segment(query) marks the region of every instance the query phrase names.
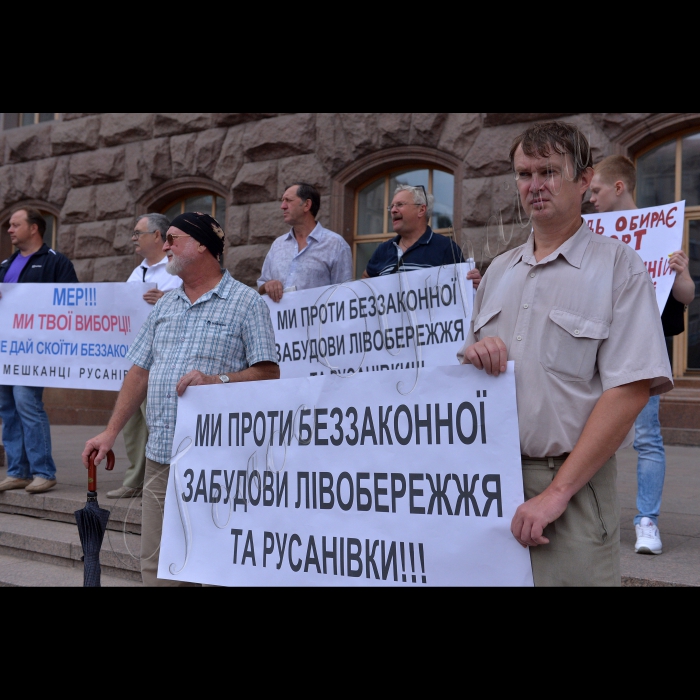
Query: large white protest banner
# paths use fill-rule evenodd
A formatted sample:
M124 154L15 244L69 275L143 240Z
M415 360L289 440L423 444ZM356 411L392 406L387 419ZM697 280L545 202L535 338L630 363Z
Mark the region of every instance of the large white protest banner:
M494 379L468 365L422 368L417 385L410 370L355 375L351 380L335 375L188 388L178 404L178 415L165 506L158 574L160 578L232 586L350 585L355 586L532 586L530 555L512 536L509 525L523 495L513 362L508 363L507 372Z
M631 246L640 255L654 283L659 311L663 311L675 279L675 272L670 268L668 260L670 254L681 249L683 234L685 200L671 204L641 209L591 214L582 216L593 232L619 239Z
M344 375L456 363L456 352L463 346L471 317L473 300L473 284L465 278L474 263L461 263L287 293L278 304L266 297L274 327L280 368L282 378L309 376L332 373Z
M153 307L143 299L143 293L153 288L153 284L131 283L77 283L73 284L29 283L2 283L0 287L0 363L2 367L0 384L118 391L131 364L124 358L137 333Z

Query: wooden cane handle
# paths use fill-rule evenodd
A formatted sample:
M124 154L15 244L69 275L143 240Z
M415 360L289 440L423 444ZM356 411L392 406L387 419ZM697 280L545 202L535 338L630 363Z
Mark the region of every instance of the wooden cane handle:
M98 452L97 450L93 450L89 456L88 477L88 490L96 492L97 488L96 471L94 460ZM107 458L106 470L113 470L115 463L115 457L113 451L109 450L106 456Z

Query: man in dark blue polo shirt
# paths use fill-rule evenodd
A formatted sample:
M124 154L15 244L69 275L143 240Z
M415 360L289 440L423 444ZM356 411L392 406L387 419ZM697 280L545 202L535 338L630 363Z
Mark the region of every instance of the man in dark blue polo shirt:
M405 185L399 185L396 190L389 210L394 230L398 234L394 238L379 245L369 261L362 277L367 278L424 268L464 262L464 258L460 249L452 239L434 232L428 224L432 213L433 195L427 195L424 188Z

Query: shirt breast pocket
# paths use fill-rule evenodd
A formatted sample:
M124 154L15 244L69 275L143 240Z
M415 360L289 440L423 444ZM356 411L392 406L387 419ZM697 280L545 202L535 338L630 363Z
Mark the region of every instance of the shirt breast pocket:
M488 337L498 337L498 323L502 307L484 310L483 309L474 320L474 334L478 341Z
M202 358L219 361L231 347L233 342L234 328L230 325L218 322L207 322L199 330L199 354Z
M587 318L579 314L561 309L554 308L550 312L543 339L543 357L542 364L545 370L564 380L573 381L588 381L594 376L598 348L603 341L608 338L610 323Z

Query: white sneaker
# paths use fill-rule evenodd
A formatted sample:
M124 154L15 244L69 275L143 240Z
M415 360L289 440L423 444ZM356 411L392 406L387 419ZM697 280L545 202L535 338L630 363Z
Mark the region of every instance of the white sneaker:
M639 523L635 527L637 538L635 545L635 552L645 554L662 554L662 544L658 528L650 518L643 517Z

